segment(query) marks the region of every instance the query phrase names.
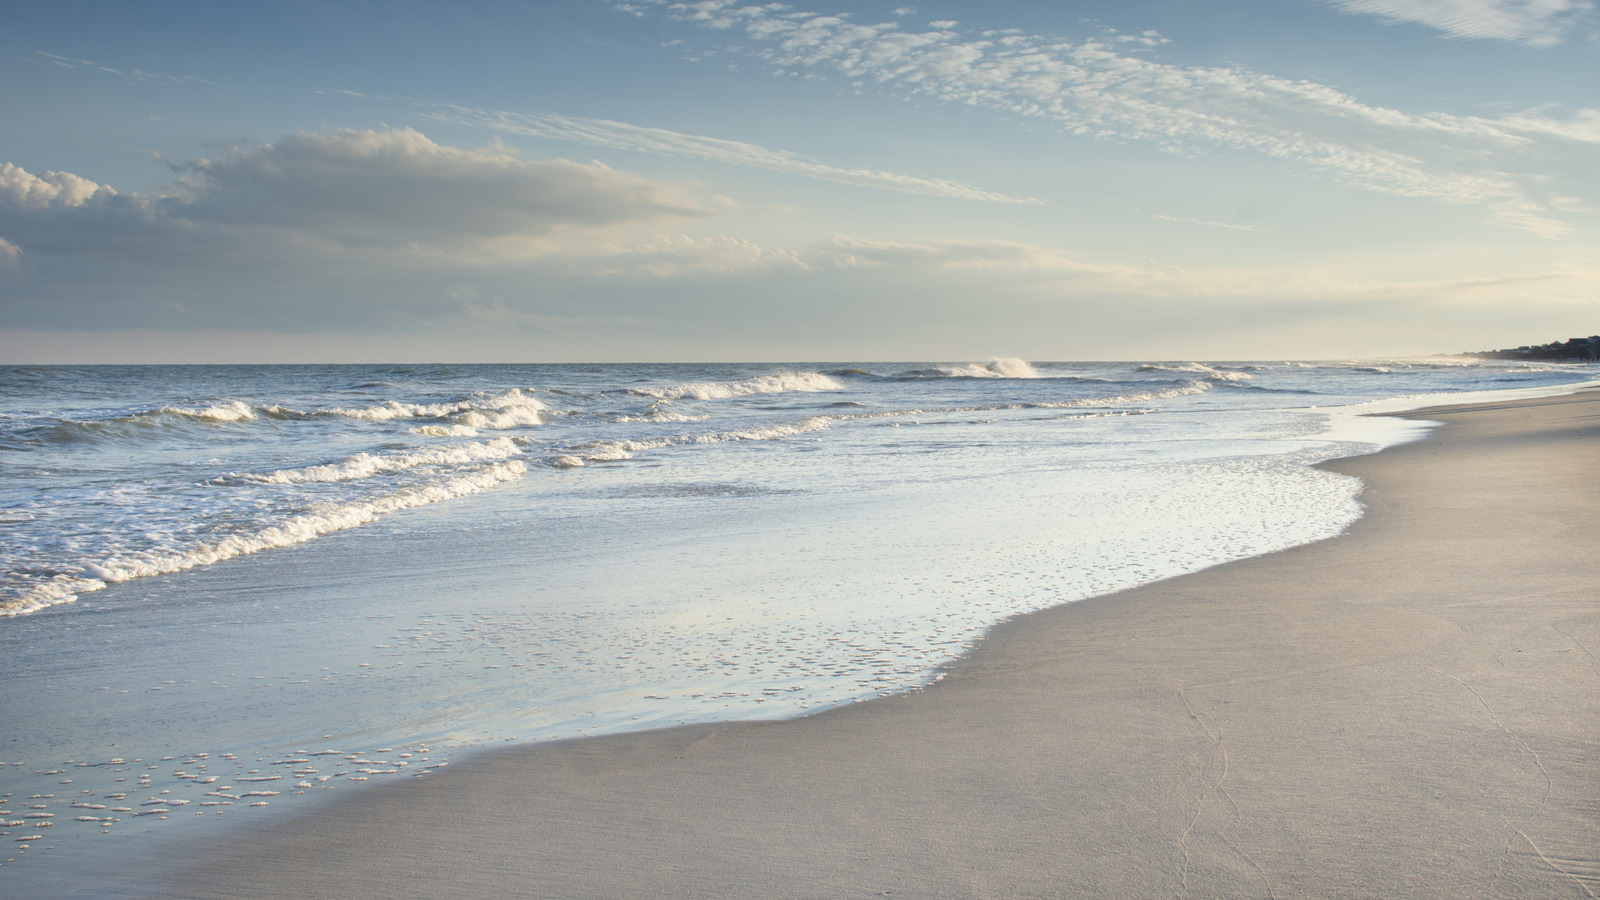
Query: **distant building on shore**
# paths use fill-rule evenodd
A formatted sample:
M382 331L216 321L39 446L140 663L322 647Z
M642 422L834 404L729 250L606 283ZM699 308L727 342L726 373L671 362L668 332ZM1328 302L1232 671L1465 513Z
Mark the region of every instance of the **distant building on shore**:
M1538 359L1543 360L1569 360L1594 362L1600 359L1600 334L1586 338L1572 338L1565 341L1533 346L1524 346L1512 349L1481 351L1465 354L1476 358L1503 360Z

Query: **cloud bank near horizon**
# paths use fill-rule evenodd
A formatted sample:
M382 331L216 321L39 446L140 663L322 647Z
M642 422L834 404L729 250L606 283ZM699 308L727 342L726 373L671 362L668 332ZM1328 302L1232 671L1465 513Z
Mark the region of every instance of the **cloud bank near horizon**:
M1472 302L1539 284L1548 293L1579 298L1600 280L1586 269L1545 272L1509 279L1376 277L1333 266L1184 269L1154 264L1130 264L1020 241L947 237L905 240L838 233L787 248L715 231L716 220L736 205L595 163L522 159L500 146L469 150L442 145L411 129L298 134L172 166L174 182L157 193L126 193L71 173L0 164L0 306L9 329L114 331L129 328L303 330L371 338L470 333L544 341L575 334L667 341L739 336L755 345L766 336L823 340L845 319L872 334L918 336L981 296L986 305L972 332L1029 329L1028 322L1094 321L1128 315L1213 329L1271 308L1273 315L1347 316L1377 303ZM667 231L706 225L712 232Z
M7 162L0 166L0 232L27 253L57 253L85 249L104 239L232 227L316 244L331 252L400 247L445 252L502 240L545 238L563 231L711 215L715 207L679 189L593 163L581 164L562 159L526 162L504 147L466 150L438 145L412 128L382 131L338 130L325 135L295 134L261 146L225 148L219 155L174 165L175 182L158 194L124 194L71 173L48 171L35 175Z

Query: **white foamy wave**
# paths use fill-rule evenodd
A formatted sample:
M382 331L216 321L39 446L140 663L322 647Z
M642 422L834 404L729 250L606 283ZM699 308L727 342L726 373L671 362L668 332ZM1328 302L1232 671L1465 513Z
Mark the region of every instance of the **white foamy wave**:
M86 418L80 419L51 417L35 429L30 427L33 423L24 424L20 430L31 431L35 439L48 444L67 444L85 441L161 440L166 430L172 427L209 427L252 422L261 418L294 419L303 414L278 405L256 407L240 400L219 402L204 406L165 406L103 418Z
M949 377L1034 379L1039 377L1037 370L1029 363L1023 360L1014 358L993 358L986 364L972 363L955 367L939 367L938 372Z
M633 458L634 454L663 447L745 441L770 440L828 429L834 417L817 416L789 425L779 425L756 429L718 432L636 440L598 441L570 449L571 453L556 457L550 461L551 465L567 469L588 462L618 461Z
M534 400L533 404L507 406L501 409L489 410L470 409L459 412L454 418L461 424L471 428L495 430L544 424L540 413L545 407Z
M637 453L688 442L684 439L672 438L655 438L657 439L598 441L572 448L572 453L556 457L552 464L562 467L574 467L574 460L578 466L590 462L604 462L630 459Z
M636 388L631 391L638 395L667 400L684 399L706 400L727 399L758 394L841 390L843 386L831 377L814 372L767 375L742 381L728 382L701 382L677 385L661 388Z
M658 411L645 415L615 417L612 421L619 423L687 423L703 421L709 418L709 415L690 415L669 411Z
M507 459L523 453L510 438L502 437L490 441L433 448L409 453L375 455L363 452L336 463L282 470L266 474L230 474L223 479L259 484L296 484L341 482L428 466L460 465Z
M494 464L454 478L355 503L328 507L316 512L299 515L256 532L232 535L214 544L133 551L81 567L82 575L59 575L23 590L18 596L0 601L0 615L18 615L76 599L76 595L133 579L178 572L265 550L300 544L316 537L366 524L388 513L472 494L519 477L526 473L526 467L519 459Z
M333 408L322 410L320 414L376 421L418 418L447 419L466 429L502 429L543 424L541 413L548 408L537 399L524 393L519 389L513 389L503 394L452 403L432 404L416 404L393 401L367 408ZM450 432L457 435L465 432Z
M408 429L412 433L425 436L442 437L470 437L479 435L478 430L470 426L453 424L448 426L434 425L423 425Z
M1141 403L1158 401L1203 393L1211 389L1211 383L1203 381L1191 381L1179 387L1158 391L1143 392L1103 398L1085 398L1076 400L1057 402L1043 402L1035 404L1038 408L1099 408L1134 403Z
M1193 362L1181 365L1148 364L1139 366L1137 371L1146 372L1169 372L1202 376L1206 378L1227 382L1249 380L1254 377L1248 372L1215 368L1198 362Z
M158 413L187 418L221 423L230 422L249 421L257 418L256 412L250 405L240 401L230 401L203 407L194 408L174 407L163 407Z
M22 591L18 596L0 599L0 616L10 616L34 612L57 604L75 602L78 594L95 591L106 587L106 582L96 579L64 574L58 574L45 581L36 584Z
M694 436L690 442L703 444L741 441L770 440L828 429L831 417L817 416L792 425L782 425L750 430L718 432Z

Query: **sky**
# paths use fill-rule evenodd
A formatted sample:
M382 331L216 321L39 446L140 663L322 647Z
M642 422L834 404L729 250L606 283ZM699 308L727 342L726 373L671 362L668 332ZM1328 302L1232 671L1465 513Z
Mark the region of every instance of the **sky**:
M0 362L503 362L1223 359L1323 359L1447 353L1538 343L1600 332L1600 12L1590 0L1152 0L1025 2L545 0L541 2L65 3L16 5L0 45Z

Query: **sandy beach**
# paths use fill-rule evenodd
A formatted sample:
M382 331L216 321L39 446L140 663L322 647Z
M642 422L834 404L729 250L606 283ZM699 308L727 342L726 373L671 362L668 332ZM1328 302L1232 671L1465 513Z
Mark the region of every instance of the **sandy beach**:
M1437 409L1413 415L1448 423L1422 441L1327 466L1363 479L1368 514L1341 537L1009 620L929 689L794 720L681 728L507 749L392 789L373 790L222 847L201 848L167 894L186 897L1401 897L1596 897L1600 884L1600 502L1600 393Z

